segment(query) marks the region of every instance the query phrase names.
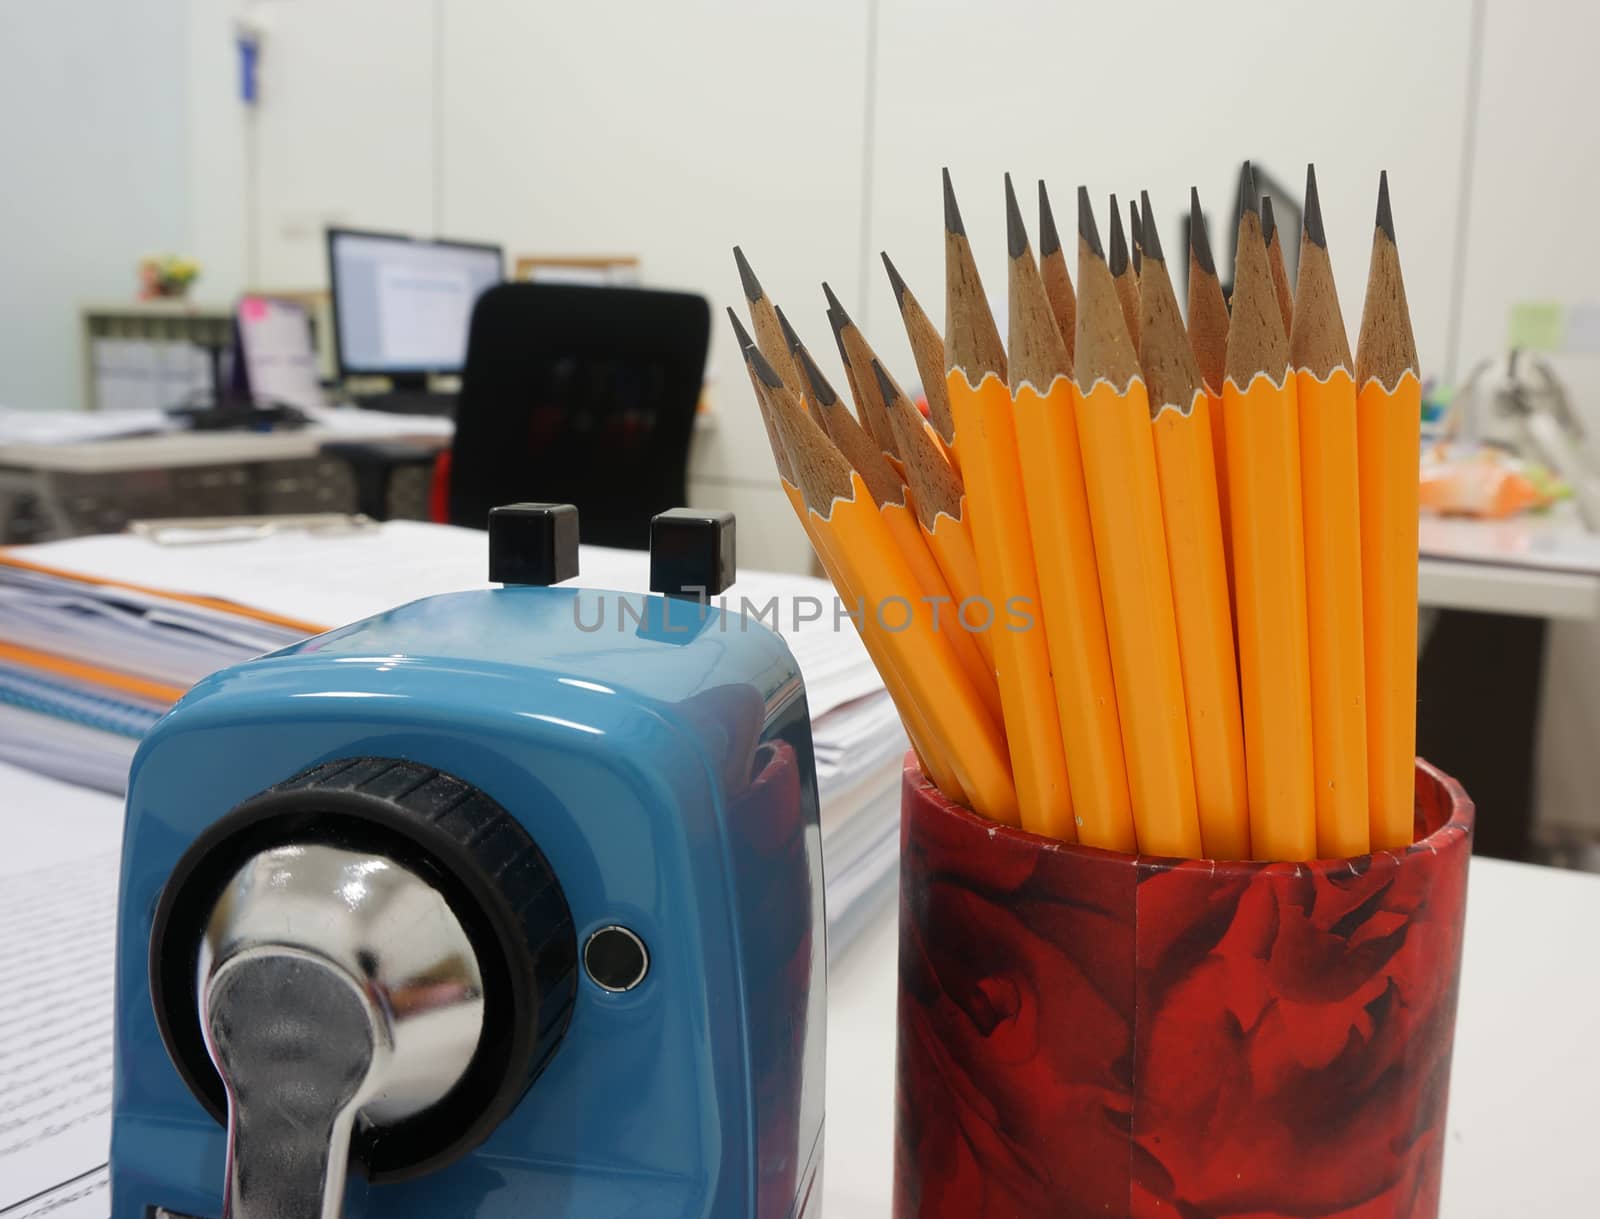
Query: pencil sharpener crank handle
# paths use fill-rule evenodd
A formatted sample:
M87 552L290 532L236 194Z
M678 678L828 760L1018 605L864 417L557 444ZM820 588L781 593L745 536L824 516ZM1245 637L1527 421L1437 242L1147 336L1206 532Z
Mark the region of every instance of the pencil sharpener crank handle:
M428 1109L460 1082L476 1051L483 1025L484 995L477 957L467 934L441 894L418 874L382 855L318 843L264 849L239 869L217 900L201 939L195 988L207 1052L226 1086L228 1143L226 1201L229 1219L337 1219L342 1210L353 1134L358 1123L379 1129Z

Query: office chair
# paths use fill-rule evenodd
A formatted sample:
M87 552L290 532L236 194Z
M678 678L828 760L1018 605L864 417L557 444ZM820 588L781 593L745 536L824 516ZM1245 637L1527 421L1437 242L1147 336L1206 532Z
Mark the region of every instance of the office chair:
M688 452L709 342L710 312L705 298L692 294L638 289L507 282L485 292L473 311L449 465L448 520L454 524L485 528L490 507L516 501L572 502L579 508L583 543L645 549L651 516L686 502ZM349 461L357 479L361 511L383 517L391 471L425 459L405 446L333 441L322 451Z

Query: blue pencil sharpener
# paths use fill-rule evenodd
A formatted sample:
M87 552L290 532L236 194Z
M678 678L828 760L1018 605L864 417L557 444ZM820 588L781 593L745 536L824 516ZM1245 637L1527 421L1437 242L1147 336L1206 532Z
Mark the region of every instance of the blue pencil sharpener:
M763 626L707 602L732 581L733 518L677 511L652 523L651 596L553 586L577 573L577 512L566 505L514 505L491 516L491 578L504 587L427 598L213 675L196 686L141 744L131 775L121 881L111 1219L335 1219L338 1215L414 1219L815 1219L821 1191L825 951L816 779L804 686L786 644Z

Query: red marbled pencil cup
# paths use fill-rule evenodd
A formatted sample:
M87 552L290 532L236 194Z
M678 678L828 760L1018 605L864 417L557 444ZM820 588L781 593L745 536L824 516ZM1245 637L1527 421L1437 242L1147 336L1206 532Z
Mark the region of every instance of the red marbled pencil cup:
M1166 860L1070 846L990 823L942 797L908 756L903 792L895 1187L896 1219L1276 1219L1433 1219L1437 1213L1474 806L1458 784L1425 763L1416 765L1416 845L1352 859L1298 864Z

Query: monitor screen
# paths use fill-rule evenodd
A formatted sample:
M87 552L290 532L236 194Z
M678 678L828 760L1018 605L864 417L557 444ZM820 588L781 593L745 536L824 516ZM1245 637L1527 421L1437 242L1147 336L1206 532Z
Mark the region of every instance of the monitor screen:
M422 241L397 236L329 229L330 279L340 373L370 375L458 373L463 366L471 312L480 294L503 279L503 254L498 246L441 241Z

